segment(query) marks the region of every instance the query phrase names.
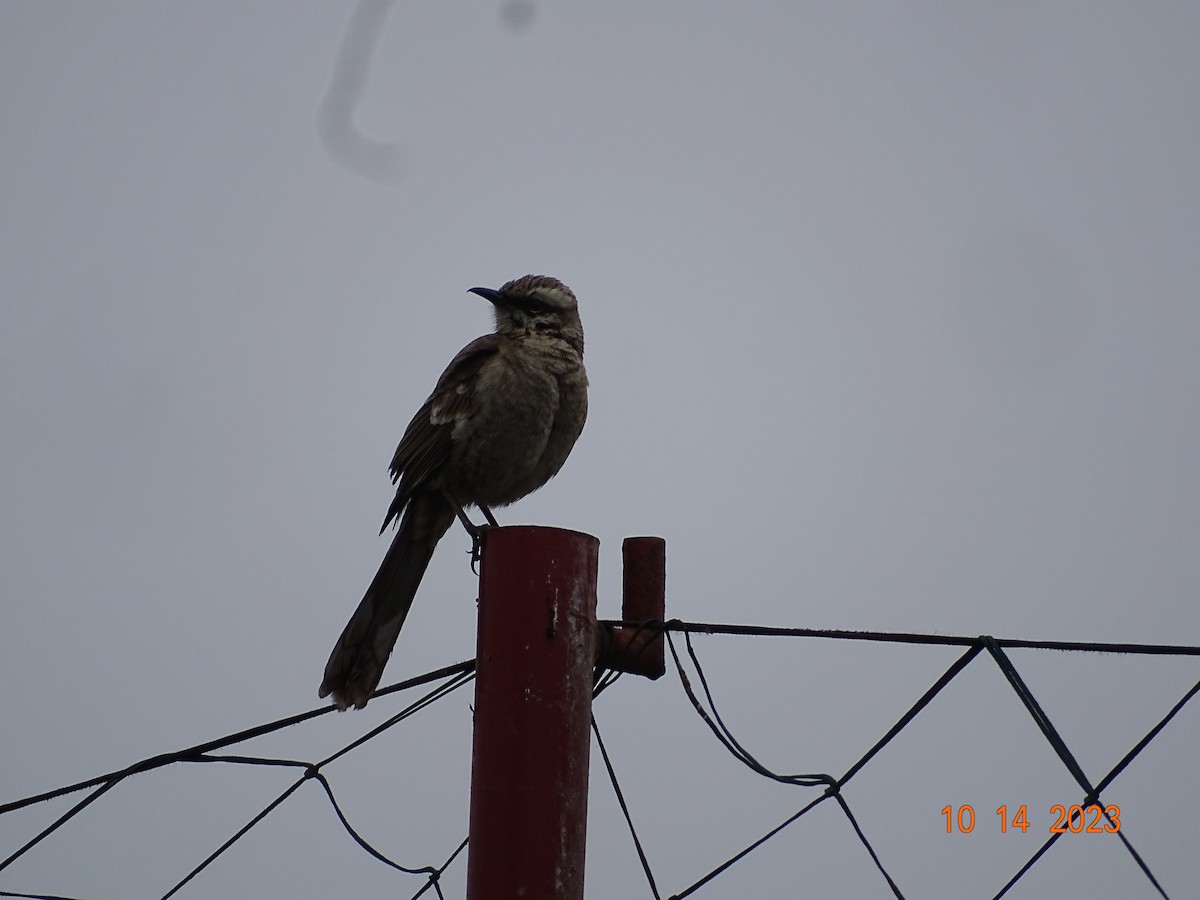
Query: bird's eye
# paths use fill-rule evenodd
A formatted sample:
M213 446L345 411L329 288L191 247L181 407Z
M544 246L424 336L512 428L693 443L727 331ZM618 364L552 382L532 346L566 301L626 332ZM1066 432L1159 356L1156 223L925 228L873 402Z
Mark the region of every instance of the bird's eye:
M545 331L553 328L553 323L549 321L537 321L534 325L534 329L538 331Z

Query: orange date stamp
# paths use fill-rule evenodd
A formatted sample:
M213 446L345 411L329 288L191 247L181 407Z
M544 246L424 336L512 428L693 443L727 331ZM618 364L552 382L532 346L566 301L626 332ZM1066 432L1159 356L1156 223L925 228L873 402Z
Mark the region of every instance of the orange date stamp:
M1079 805L1067 806L1056 804L1050 807L1049 834L1112 834L1120 831L1121 808L1116 805L1102 806L1095 804L1084 807ZM945 818L946 833L972 833L976 823L975 810L969 803L955 807L949 804L940 811ZM1031 827L1026 803L1011 811L1007 805L1001 805L994 813L1000 818L999 827L1000 833L1008 833L1010 829L1019 830L1023 835Z

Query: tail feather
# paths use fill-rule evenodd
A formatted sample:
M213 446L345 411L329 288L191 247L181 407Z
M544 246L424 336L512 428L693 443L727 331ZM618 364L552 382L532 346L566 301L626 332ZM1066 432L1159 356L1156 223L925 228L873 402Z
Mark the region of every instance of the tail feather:
M359 605L342 632L327 663L319 697L333 696L334 703L343 710L351 706L363 708L378 684L437 543L453 521L454 513L439 495L420 495L412 499L380 567Z

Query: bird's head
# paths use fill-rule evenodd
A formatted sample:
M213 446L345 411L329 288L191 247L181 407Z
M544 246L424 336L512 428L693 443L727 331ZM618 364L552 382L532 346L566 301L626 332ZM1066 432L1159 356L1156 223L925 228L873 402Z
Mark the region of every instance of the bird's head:
M547 334L563 338L582 353L583 335L575 294L564 284L554 277L541 275L527 275L508 282L498 289L476 287L469 290L494 304L497 332L505 334Z

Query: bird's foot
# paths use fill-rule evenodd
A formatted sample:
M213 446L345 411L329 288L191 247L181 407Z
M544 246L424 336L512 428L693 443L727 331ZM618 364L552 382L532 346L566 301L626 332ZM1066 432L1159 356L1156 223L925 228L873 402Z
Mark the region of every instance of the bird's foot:
M477 504L486 520L486 524L475 525L461 506L447 490L446 497L453 508L458 519L472 539L471 560L471 567L474 574L478 575L478 564L481 560L482 550L482 538L485 530L491 527L498 527L498 522L488 507L482 504Z
M468 530L472 537L471 564L472 571L477 575L479 574L477 566L481 559L482 539L484 532L490 528L498 527L498 523L491 511L486 505L478 504L478 507L487 520L487 524L472 527Z
M482 556L482 539L484 532L492 525L481 525L476 527L470 532L472 537L471 560L471 568L473 573L477 576L479 575L478 566Z

